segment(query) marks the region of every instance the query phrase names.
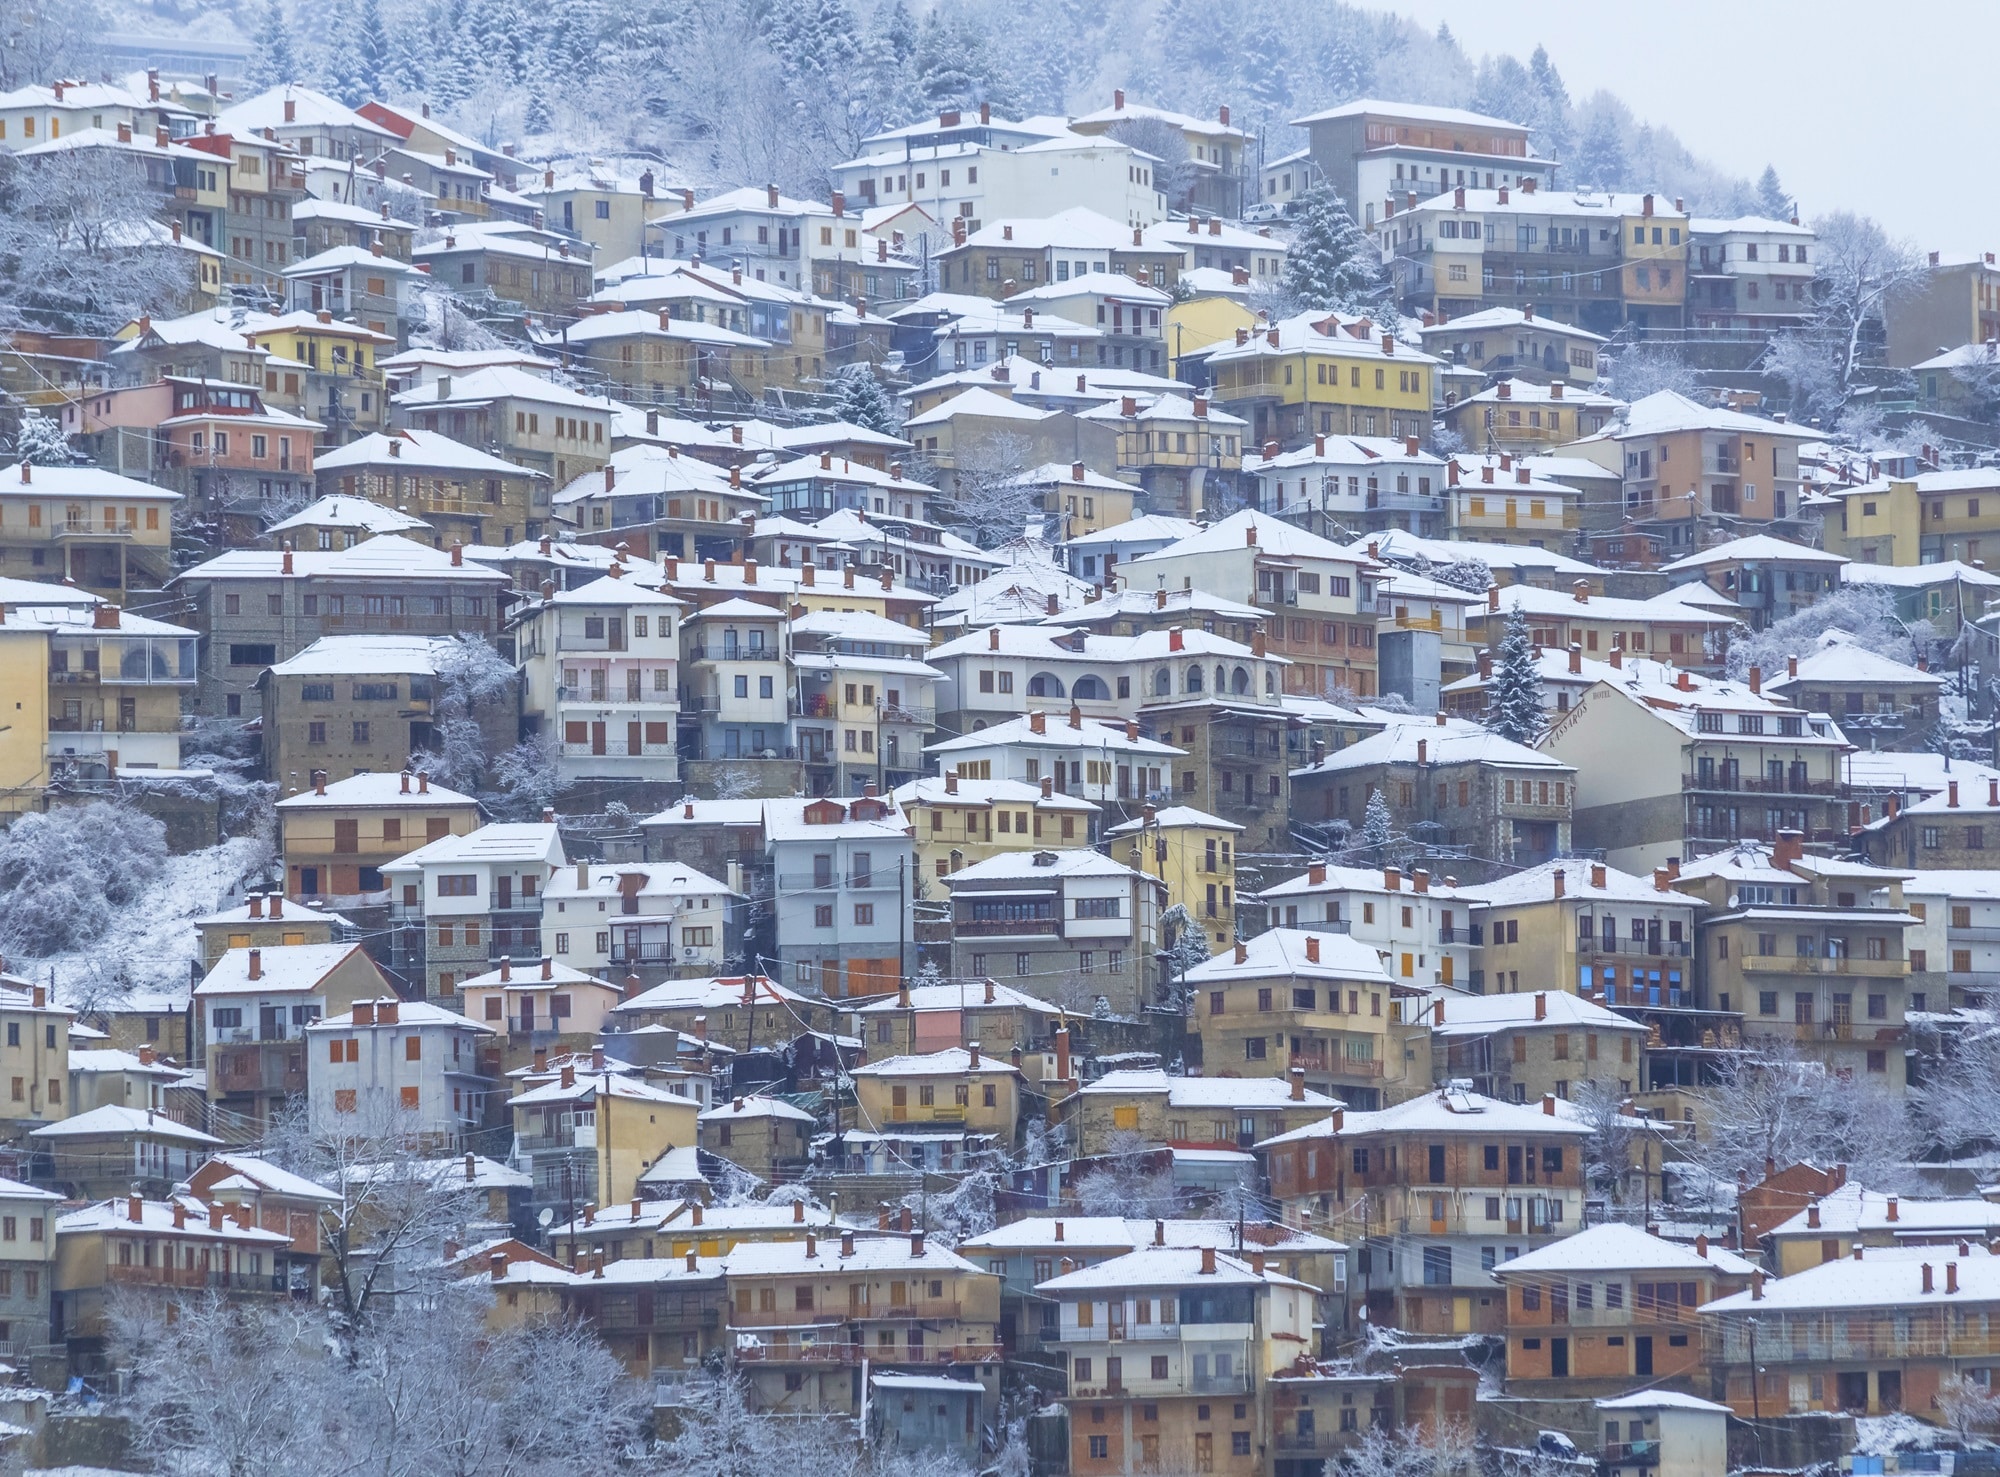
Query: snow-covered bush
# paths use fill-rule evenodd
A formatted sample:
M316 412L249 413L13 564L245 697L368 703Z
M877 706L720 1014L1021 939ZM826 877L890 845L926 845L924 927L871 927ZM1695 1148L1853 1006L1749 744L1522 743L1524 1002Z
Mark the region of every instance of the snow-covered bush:
M112 801L23 815L0 838L0 951L40 956L85 948L105 932L115 908L131 905L159 871L167 855L165 826L157 819Z

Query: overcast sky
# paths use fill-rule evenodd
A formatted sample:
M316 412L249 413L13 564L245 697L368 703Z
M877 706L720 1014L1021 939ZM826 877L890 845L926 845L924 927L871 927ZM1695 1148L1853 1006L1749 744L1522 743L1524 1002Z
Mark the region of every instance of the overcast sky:
M1603 87L1620 96L1639 118L1671 128L1692 152L1728 172L1753 178L1770 162L1805 216L1840 207L1871 214L1919 249L1967 253L2000 249L2000 186L1983 160L2000 131L2000 86L1989 65L2000 37L2000 5L1987 0L1680 0L1668 7L1630 7L1601 0L1541 0L1535 5L1492 4L1492 0L1383 0L1384 6L1431 27L1445 21L1469 55L1507 51L1526 61L1538 41L1546 46L1575 101Z

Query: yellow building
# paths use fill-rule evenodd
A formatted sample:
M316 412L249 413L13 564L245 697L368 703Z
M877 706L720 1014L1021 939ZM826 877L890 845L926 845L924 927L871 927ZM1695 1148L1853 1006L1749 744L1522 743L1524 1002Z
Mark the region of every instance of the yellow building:
M1201 294L1173 304L1164 315L1163 324L1170 365L1177 375L1181 359L1215 345L1234 341L1239 330L1247 334L1258 328L1258 318L1238 292L1216 291Z
M1117 466L1121 475L1136 481L1146 494L1148 512L1192 518L1200 516L1213 496L1207 484L1226 468L1236 468L1249 426L1241 417L1222 410L1209 395L1158 394L1149 396L1126 395L1077 415L1081 423L1111 427L1117 432ZM1068 529L1066 538L1096 530L1088 523Z
M1029 470L1013 485L1040 491L1042 513L1056 522L1059 538L1067 540L1129 522L1133 516L1137 485L1106 476L1078 461L1066 465L1050 463Z
M1237 938L1235 847L1244 827L1190 806L1173 806L1157 812L1149 804L1141 817L1107 831L1115 859L1126 860L1134 870L1156 876L1168 885L1168 905L1184 906L1210 940L1210 951L1228 946Z
M1584 493L1576 488L1533 472L1526 462L1504 452L1498 456L1456 455L1448 469L1448 538L1456 541L1505 544L1558 550L1572 544L1582 524Z
M117 598L127 587L160 588L174 573L170 550L173 511L182 499L178 493L89 466L41 466L21 463L0 470L0 576L59 585L67 578L82 590ZM9 595L8 604L23 604L24 596Z
M1340 1105L1339 1100L1305 1086L1303 1071L1297 1068L1286 1077L1248 1077L1233 1075L1171 1076L1159 1069L1116 1069L1083 1086L1063 1103L1081 1156L1116 1152L1127 1135L1137 1134L1149 1144L1200 1150L1245 1150L1259 1140L1319 1122Z
M1509 379L1449 404L1443 415L1444 422L1473 452L1509 452L1519 455L1540 455L1601 432L1623 407L1623 402L1557 381L1546 385L1519 378Z
M4 1044L0 1046L0 1078L5 1078L8 1090L0 1099L0 1137L10 1138L37 1125L65 1118L70 1113L65 1086L69 1079L69 1030L73 1012L50 1003L47 988L15 975L0 973L0 1031L4 1031Z
M343 780L325 782L278 802L279 848L285 869L285 892L294 898L351 897L385 889L379 867L446 835L466 835L482 823L478 805L472 797L429 784L428 777L401 773L360 773Z
M891 1057L852 1069L856 1098L854 1127L866 1130L902 1129L922 1125L991 1137L1006 1145L1013 1142L1018 1120L1021 1073L1005 1060L984 1055L977 1043L915 1055Z
M2000 472L1991 467L1920 473L1908 478L1882 478L1834 492L1839 512L1824 522L1825 548L1860 563L1907 566L1958 561L1966 565L1988 561L2000 547Z
M964 779L955 774L913 780L890 794L914 830L919 878L942 879L966 866L1006 852L1093 845L1100 806L1085 799L1055 792L1051 781L1038 786L1019 781Z
M1439 359L1397 342L1394 333L1368 319L1329 314L1300 314L1258 333L1239 331L1234 342L1206 353L1215 398L1249 422L1249 444L1297 448L1315 434L1403 437L1429 435Z
M13 814L30 808L46 783L45 743L49 728L49 688L47 680L48 636L43 629L0 620L0 706L5 721L0 721L0 814Z
M639 1178L672 1150L697 1145L700 1103L608 1071L580 1076L567 1065L557 1080L521 1093L508 1102L520 1151L533 1162L538 1188L548 1184L547 1168L578 1160L577 1197L600 1204L624 1203L640 1196Z
M1379 1108L1429 1089L1432 1082L1430 1032L1423 1014L1425 990L1390 980L1378 949L1342 933L1275 928L1186 972L1191 1024L1200 1038L1204 1076L1280 1077L1301 1068L1304 1084L1356 1108Z
M305 400L301 412L327 426L327 442L338 445L386 425L387 403L379 358L396 353L396 337L352 322L336 320L331 311L300 310L276 317L260 316L245 323L243 330L249 344L304 366ZM267 390L276 388L267 378Z

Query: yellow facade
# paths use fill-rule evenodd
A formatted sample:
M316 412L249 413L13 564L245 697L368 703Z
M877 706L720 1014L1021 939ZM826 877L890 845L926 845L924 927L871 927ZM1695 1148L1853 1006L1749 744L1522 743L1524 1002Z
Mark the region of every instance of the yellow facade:
M990 1135L1011 1143L1018 1119L1020 1074L1004 1061L958 1049L949 1049L922 1057L889 1058L870 1067L857 1068L853 1074L856 1096L856 1128L880 1129L892 1125L928 1125L961 1128L968 1133Z
M1234 338L1238 330L1253 332L1257 325L1256 315L1244 302L1232 297L1217 295L1195 298L1173 304L1164 315L1164 336L1175 370L1182 354L1191 353Z
M1982 518L1980 511L1967 516L1967 506L1982 510L1990 503L1995 514L2000 514L2000 497L1932 496L1926 500L1915 481L1891 480L1879 488L1867 486L1839 496L1839 509L1824 520L1823 534L1825 549L1860 563L1908 566L1919 564L1922 538L1926 532L1942 534L1949 528L1961 541L1976 536L1975 528ZM1941 506L1946 514L1931 528L1924 520L1926 502ZM1971 561L1966 554L1946 555ZM2000 537L2000 521L1996 521L1995 534Z
M1210 939L1211 952L1229 944L1236 938L1236 845L1244 827L1187 807L1174 807L1154 817L1116 828L1111 834L1114 858L1167 883L1169 906L1184 906Z
M916 781L899 788L893 795L914 831L919 879L943 879L962 868L1004 853L1090 845L1095 804L1063 795L1042 795L1033 787L1020 782L965 780L953 776Z
M46 783L45 753L49 718L49 691L47 675L48 637L45 630L0 626L0 753L0 815L13 815L33 807L34 800Z

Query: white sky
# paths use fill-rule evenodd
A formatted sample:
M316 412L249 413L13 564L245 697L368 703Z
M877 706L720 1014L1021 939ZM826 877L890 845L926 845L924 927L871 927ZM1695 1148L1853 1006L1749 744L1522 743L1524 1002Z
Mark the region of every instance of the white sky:
M1696 156L1752 180L1771 162L1804 216L1839 207L1870 214L1918 249L1965 253L2000 249L2000 190L1982 159L2000 133L2000 85L1989 65L2000 38L2000 6L1989 0L1679 0L1667 7L1640 7L1595 0L1541 0L1533 6L1478 0L1386 0L1386 7L1433 28L1443 20L1469 55L1508 51L1525 62L1538 41L1546 46L1574 101L1603 88L1620 96L1639 118L1671 128Z

